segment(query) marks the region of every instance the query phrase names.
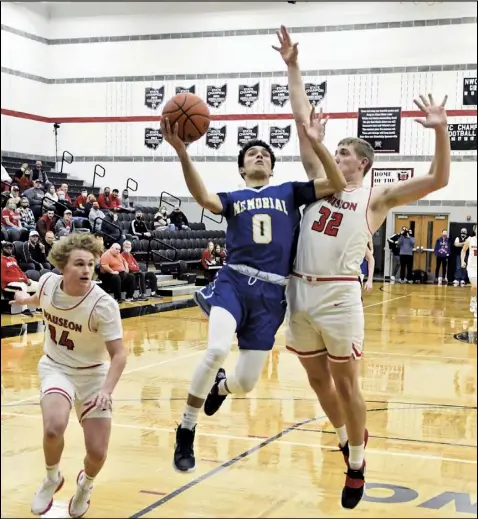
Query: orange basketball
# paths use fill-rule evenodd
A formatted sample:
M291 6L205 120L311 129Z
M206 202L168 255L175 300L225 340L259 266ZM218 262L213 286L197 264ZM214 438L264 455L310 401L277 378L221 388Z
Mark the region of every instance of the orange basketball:
M210 122L210 113L207 104L198 96L190 93L176 94L165 106L161 115L168 118L172 129L177 122L178 126L178 135L185 143L191 143L201 138L208 130Z

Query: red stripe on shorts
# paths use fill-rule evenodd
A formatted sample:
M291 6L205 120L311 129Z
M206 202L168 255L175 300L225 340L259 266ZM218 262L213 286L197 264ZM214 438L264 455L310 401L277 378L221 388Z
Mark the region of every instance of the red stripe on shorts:
M63 389L58 387L52 387L43 392L43 396L48 395L46 394L51 394L55 393L60 394L65 397L67 398L70 403L70 405L72 404L72 400L70 395Z
M302 356L308 356L315 355L319 353L326 352L326 351L325 347L324 349L317 350L310 352L301 352L295 349L290 346L286 345L286 349L287 349L292 352Z

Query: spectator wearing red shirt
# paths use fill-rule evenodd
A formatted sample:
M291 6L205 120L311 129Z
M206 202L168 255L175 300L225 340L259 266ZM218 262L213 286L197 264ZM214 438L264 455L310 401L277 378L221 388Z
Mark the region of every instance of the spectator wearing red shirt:
M33 187L33 182L31 179L31 171L29 168L23 171L23 175L21 177L18 181L20 194L22 194L28 189L32 187Z
M132 253L132 245L131 241L127 240L123 244L123 250L122 255L128 265L130 273L134 275L137 285L139 281L140 294L139 299L142 300L147 300L146 294L146 281L151 289L151 293L154 297L157 292L157 280L156 275L152 272L142 272L137 262Z
M27 239L28 235L28 230L24 229L21 224L21 216L16 207L16 203L12 198L7 201L6 207L2 211L1 221L2 227L8 233L10 241L23 241Z
M121 207L121 200L119 196L119 190L117 189L113 189L110 196L109 201L110 205L109 208L114 209L120 209Z
M1 261L1 286L2 290L11 293L20 290L30 293L35 293L38 288L38 282L32 281L23 273L18 265L16 260L13 256L13 244L10 242L2 242ZM27 308L26 306L22 306L22 314L29 316L33 315Z
M109 187L105 187L103 193L102 193L98 196L97 200L101 209L109 209L110 207L110 189Z
M53 209L48 209L46 213L38 220L37 225L37 229L39 233L42 240L44 240L45 236L48 231L55 231L55 214Z
M86 189L82 189L81 194L76 197L75 201L74 206L77 211L75 212L80 213L84 216L88 216L85 213L85 207L88 200L88 194Z
M213 271L210 270L210 267L216 266L215 253L215 247L214 242L210 241L206 250L204 250L201 259L201 264L204 269L205 273L205 277L210 283L215 275L215 270Z

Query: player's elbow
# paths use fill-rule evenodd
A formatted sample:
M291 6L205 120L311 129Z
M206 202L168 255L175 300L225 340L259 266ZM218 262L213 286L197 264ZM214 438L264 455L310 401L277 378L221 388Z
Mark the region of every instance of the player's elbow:
M347 183L345 179L341 174L339 177L340 178L335 178L331 181L334 188L337 192L343 191L347 186Z

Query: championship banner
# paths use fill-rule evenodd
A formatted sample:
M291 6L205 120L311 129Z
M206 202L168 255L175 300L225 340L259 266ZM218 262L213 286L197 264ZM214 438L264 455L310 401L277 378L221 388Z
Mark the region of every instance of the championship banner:
M414 168L372 168L371 175L371 186L374 187L379 185L390 184L394 184L398 182L402 182L413 178L414 174Z

